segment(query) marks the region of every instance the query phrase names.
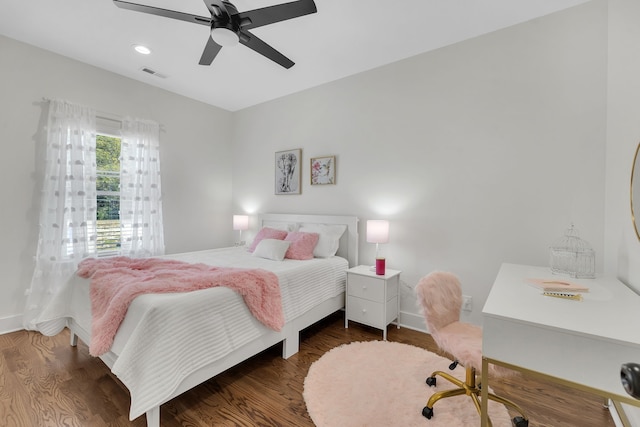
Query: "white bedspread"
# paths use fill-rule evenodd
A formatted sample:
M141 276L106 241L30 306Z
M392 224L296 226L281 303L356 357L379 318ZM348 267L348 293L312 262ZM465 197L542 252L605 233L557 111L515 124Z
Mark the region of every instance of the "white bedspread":
M127 387L131 394L130 420L134 419L164 402L188 375L267 333L275 333L253 317L240 296L228 288L219 287L192 292L173 294L154 294L142 295L134 299L116 336L111 351L117 358L111 370ZM285 322L289 322L320 303L341 294L345 288L347 261L338 257L300 261L287 259L281 262L254 257L243 248L226 248L166 256L164 257L195 263L199 262L212 265L230 267L261 268L272 271L278 276L281 289ZM67 319L72 319L86 331L90 331L89 281L74 276L38 319L38 328L44 335L58 334L66 324Z

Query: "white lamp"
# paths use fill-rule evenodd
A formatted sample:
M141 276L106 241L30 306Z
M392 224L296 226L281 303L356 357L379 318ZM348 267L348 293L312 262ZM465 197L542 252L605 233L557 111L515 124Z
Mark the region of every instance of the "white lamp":
M367 242L376 244L376 258L380 257L378 251L380 243L387 243L389 236L389 222L386 220L367 220L366 238Z
M243 230L248 230L249 226L249 217L246 215L233 215L233 230L239 230L239 241L236 246L244 246L245 242L243 242L241 236Z

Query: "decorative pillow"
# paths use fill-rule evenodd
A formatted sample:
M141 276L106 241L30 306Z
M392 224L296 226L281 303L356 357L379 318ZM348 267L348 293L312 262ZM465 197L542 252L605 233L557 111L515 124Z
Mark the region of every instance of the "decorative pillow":
M285 254L291 243L283 240L273 239L262 239L257 245L252 255L253 256L264 258L272 260L280 261L284 260Z
M319 233L295 232L289 232L285 240L291 243L285 255L285 258L300 260L314 259L314 249L319 239Z
M261 240L266 239L272 239L283 240L287 237L288 232L284 230L279 230L267 227L263 227L257 234L254 239L251 245L248 249L249 252L253 252Z
M299 231L302 232L319 233L319 239L314 249L314 256L320 258L327 258L335 255L338 249L340 238L347 228L346 225L305 224L300 227Z

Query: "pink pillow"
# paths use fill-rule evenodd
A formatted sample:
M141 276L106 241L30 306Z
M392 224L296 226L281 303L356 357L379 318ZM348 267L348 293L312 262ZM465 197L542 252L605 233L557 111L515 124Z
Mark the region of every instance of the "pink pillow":
M313 251L319 239L319 233L297 232L289 232L284 241L290 241L291 243L285 255L285 258L300 260L314 259Z
M254 239L251 245L248 249L249 252L253 252L260 241L264 239L269 239L284 240L286 237L288 232L284 230L280 230L267 227L263 227L257 234Z

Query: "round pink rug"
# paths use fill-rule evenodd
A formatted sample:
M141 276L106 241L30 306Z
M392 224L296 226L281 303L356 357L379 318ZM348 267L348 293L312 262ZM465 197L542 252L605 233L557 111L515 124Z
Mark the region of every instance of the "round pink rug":
M438 376L436 387L430 387L424 382L433 370L442 370L464 380L465 369L461 366L451 372L448 368L450 360L418 347L400 343L384 341L371 341L346 344L332 349L312 364L305 379L303 395L309 415L317 427L410 426L431 427L480 426L480 418L470 397L465 395L439 400L434 406L434 416L428 421L421 413L429 397L436 391L454 387L451 383ZM512 425L508 412L503 405L489 401L489 413L494 427L508 427Z

